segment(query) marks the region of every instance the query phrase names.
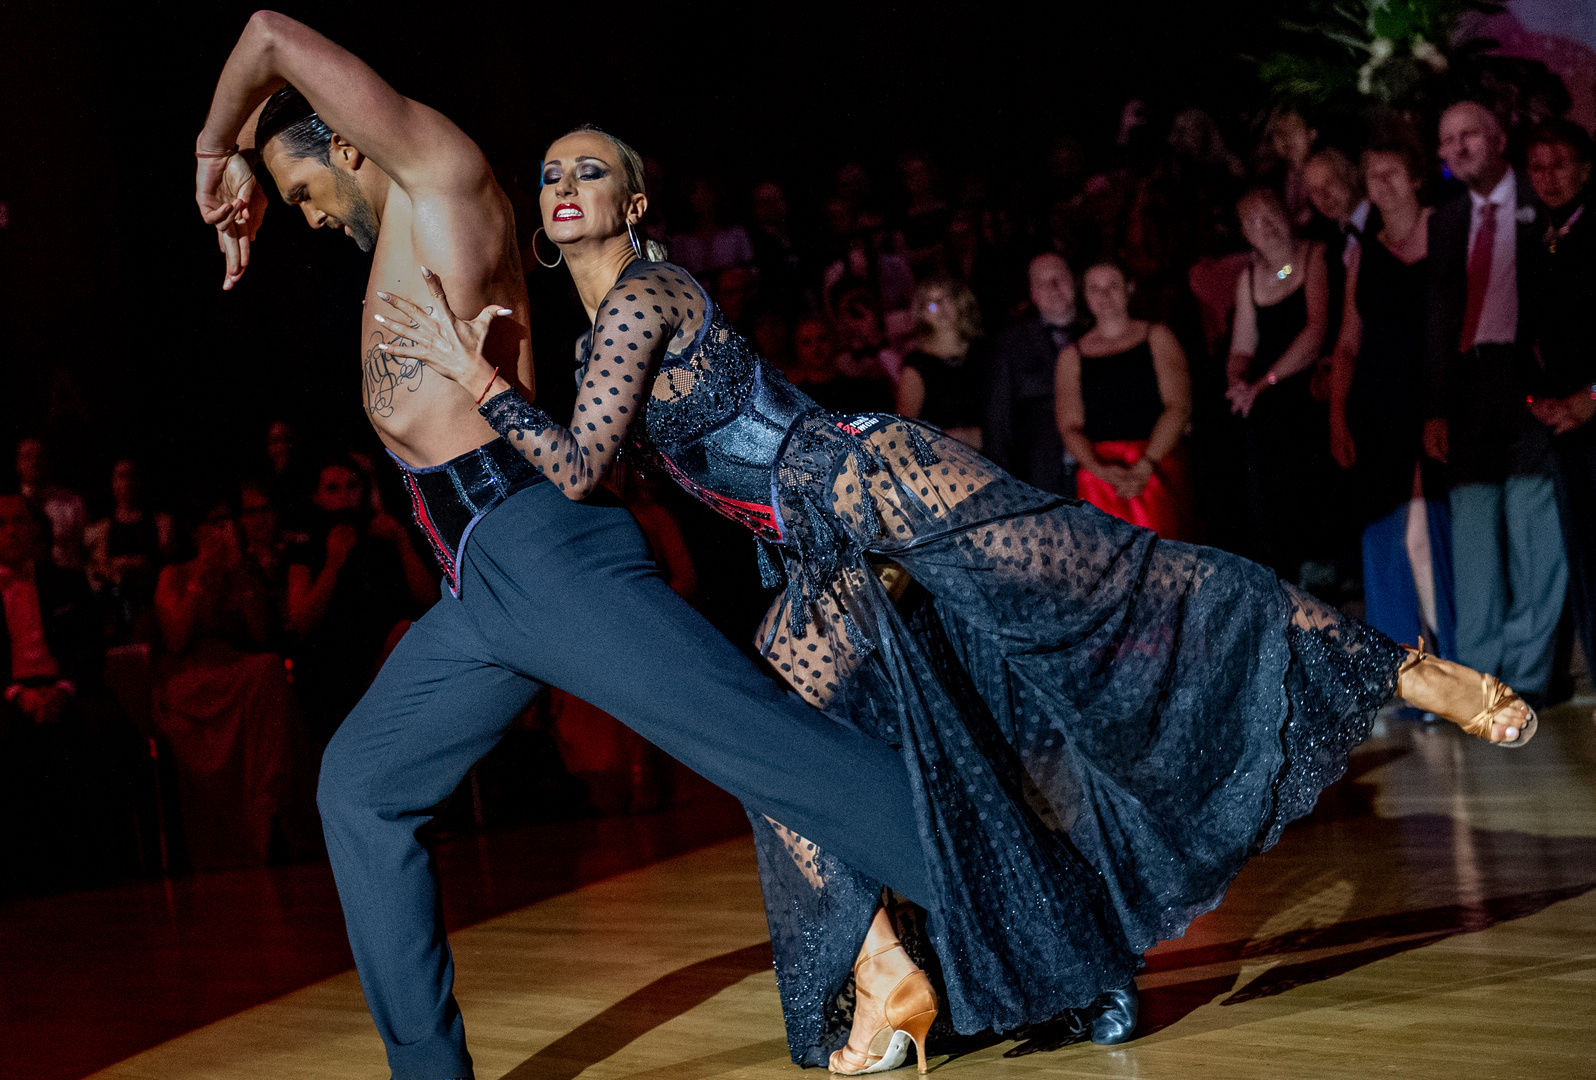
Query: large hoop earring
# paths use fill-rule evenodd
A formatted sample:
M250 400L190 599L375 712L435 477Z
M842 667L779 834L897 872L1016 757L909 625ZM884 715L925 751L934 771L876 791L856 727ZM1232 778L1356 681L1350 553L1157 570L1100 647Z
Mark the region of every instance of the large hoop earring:
M645 261L645 253L642 245L635 231L632 223L628 220L627 228L632 248L637 259L641 261Z
M543 261L537 250L537 235L547 233L541 226L534 233L532 237L531 248L535 259L538 263L546 268L553 269L559 266L563 260L563 249L558 249L559 253L555 261L551 263Z

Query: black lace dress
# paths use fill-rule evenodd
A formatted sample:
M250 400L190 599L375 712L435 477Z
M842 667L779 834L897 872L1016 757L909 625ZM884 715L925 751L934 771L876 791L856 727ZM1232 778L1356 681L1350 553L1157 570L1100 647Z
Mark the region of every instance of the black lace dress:
M798 693L833 717L903 748L936 897L923 918L926 958L946 1005L939 1026L1001 1032L1053 1018L1129 981L1144 951L1219 903L1235 874L1342 773L1348 752L1366 737L1373 711L1392 694L1400 653L1389 640L1280 582L1267 569L1217 550L1171 542L1087 506L1022 484L935 428L886 414L828 415L794 389L725 324L695 281L677 266L641 262L630 265L598 312L576 417L569 430L507 393L482 408L491 423L558 482L588 487L626 439L700 498L754 530L772 583L784 568L787 586L760 630L759 649ZM774 822L751 814L793 1060L819 1066L846 1038L851 1015L851 968L883 888Z

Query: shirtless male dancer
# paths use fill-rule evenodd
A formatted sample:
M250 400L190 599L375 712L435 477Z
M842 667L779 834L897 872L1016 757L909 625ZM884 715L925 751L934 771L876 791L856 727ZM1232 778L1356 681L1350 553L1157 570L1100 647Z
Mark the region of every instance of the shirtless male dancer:
M827 719L769 680L665 585L626 509L601 493L579 503L568 499L480 418L470 389L387 357L374 346L396 340L374 317L382 293L426 295L423 277L434 267L449 284L458 309L506 311L492 331L493 362L530 398L533 378L527 330L528 306L510 205L478 147L446 117L395 92L362 61L302 24L270 11L253 15L221 73L197 150L197 204L228 259L224 290L238 285L267 203L236 143L253 141L285 201L300 208L311 227L337 226L374 257L360 332L364 406L380 438L404 468L418 520L432 541L451 592L411 628L331 742L323 759L318 801L360 980L396 1080L472 1077L429 856L413 834L544 685L558 686L611 713L710 780L919 903L930 895L904 764L896 750Z

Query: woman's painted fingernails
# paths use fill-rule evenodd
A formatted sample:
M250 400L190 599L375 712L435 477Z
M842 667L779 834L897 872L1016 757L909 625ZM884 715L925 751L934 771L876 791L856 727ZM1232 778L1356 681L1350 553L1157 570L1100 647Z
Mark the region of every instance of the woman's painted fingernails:
M389 346L385 343L379 343L377 347L381 351L388 351Z
M379 291L375 294L380 300L387 301L391 299L390 293Z
M379 322L386 322L386 319L380 314L374 314L374 319Z
M512 309L506 308L499 308L496 313L501 316L507 316L513 314Z
M424 277L430 279L433 275L429 268L424 265L420 267Z

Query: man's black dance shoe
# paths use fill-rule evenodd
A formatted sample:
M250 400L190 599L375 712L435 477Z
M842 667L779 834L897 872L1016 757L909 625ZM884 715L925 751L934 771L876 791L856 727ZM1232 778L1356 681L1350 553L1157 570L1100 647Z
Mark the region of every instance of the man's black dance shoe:
M1136 985L1134 981L1123 987L1100 995L1096 1003L1100 1011L1091 1023L1091 1041L1099 1045L1112 1045L1122 1043L1132 1038L1137 1024L1138 1012L1138 1001Z

